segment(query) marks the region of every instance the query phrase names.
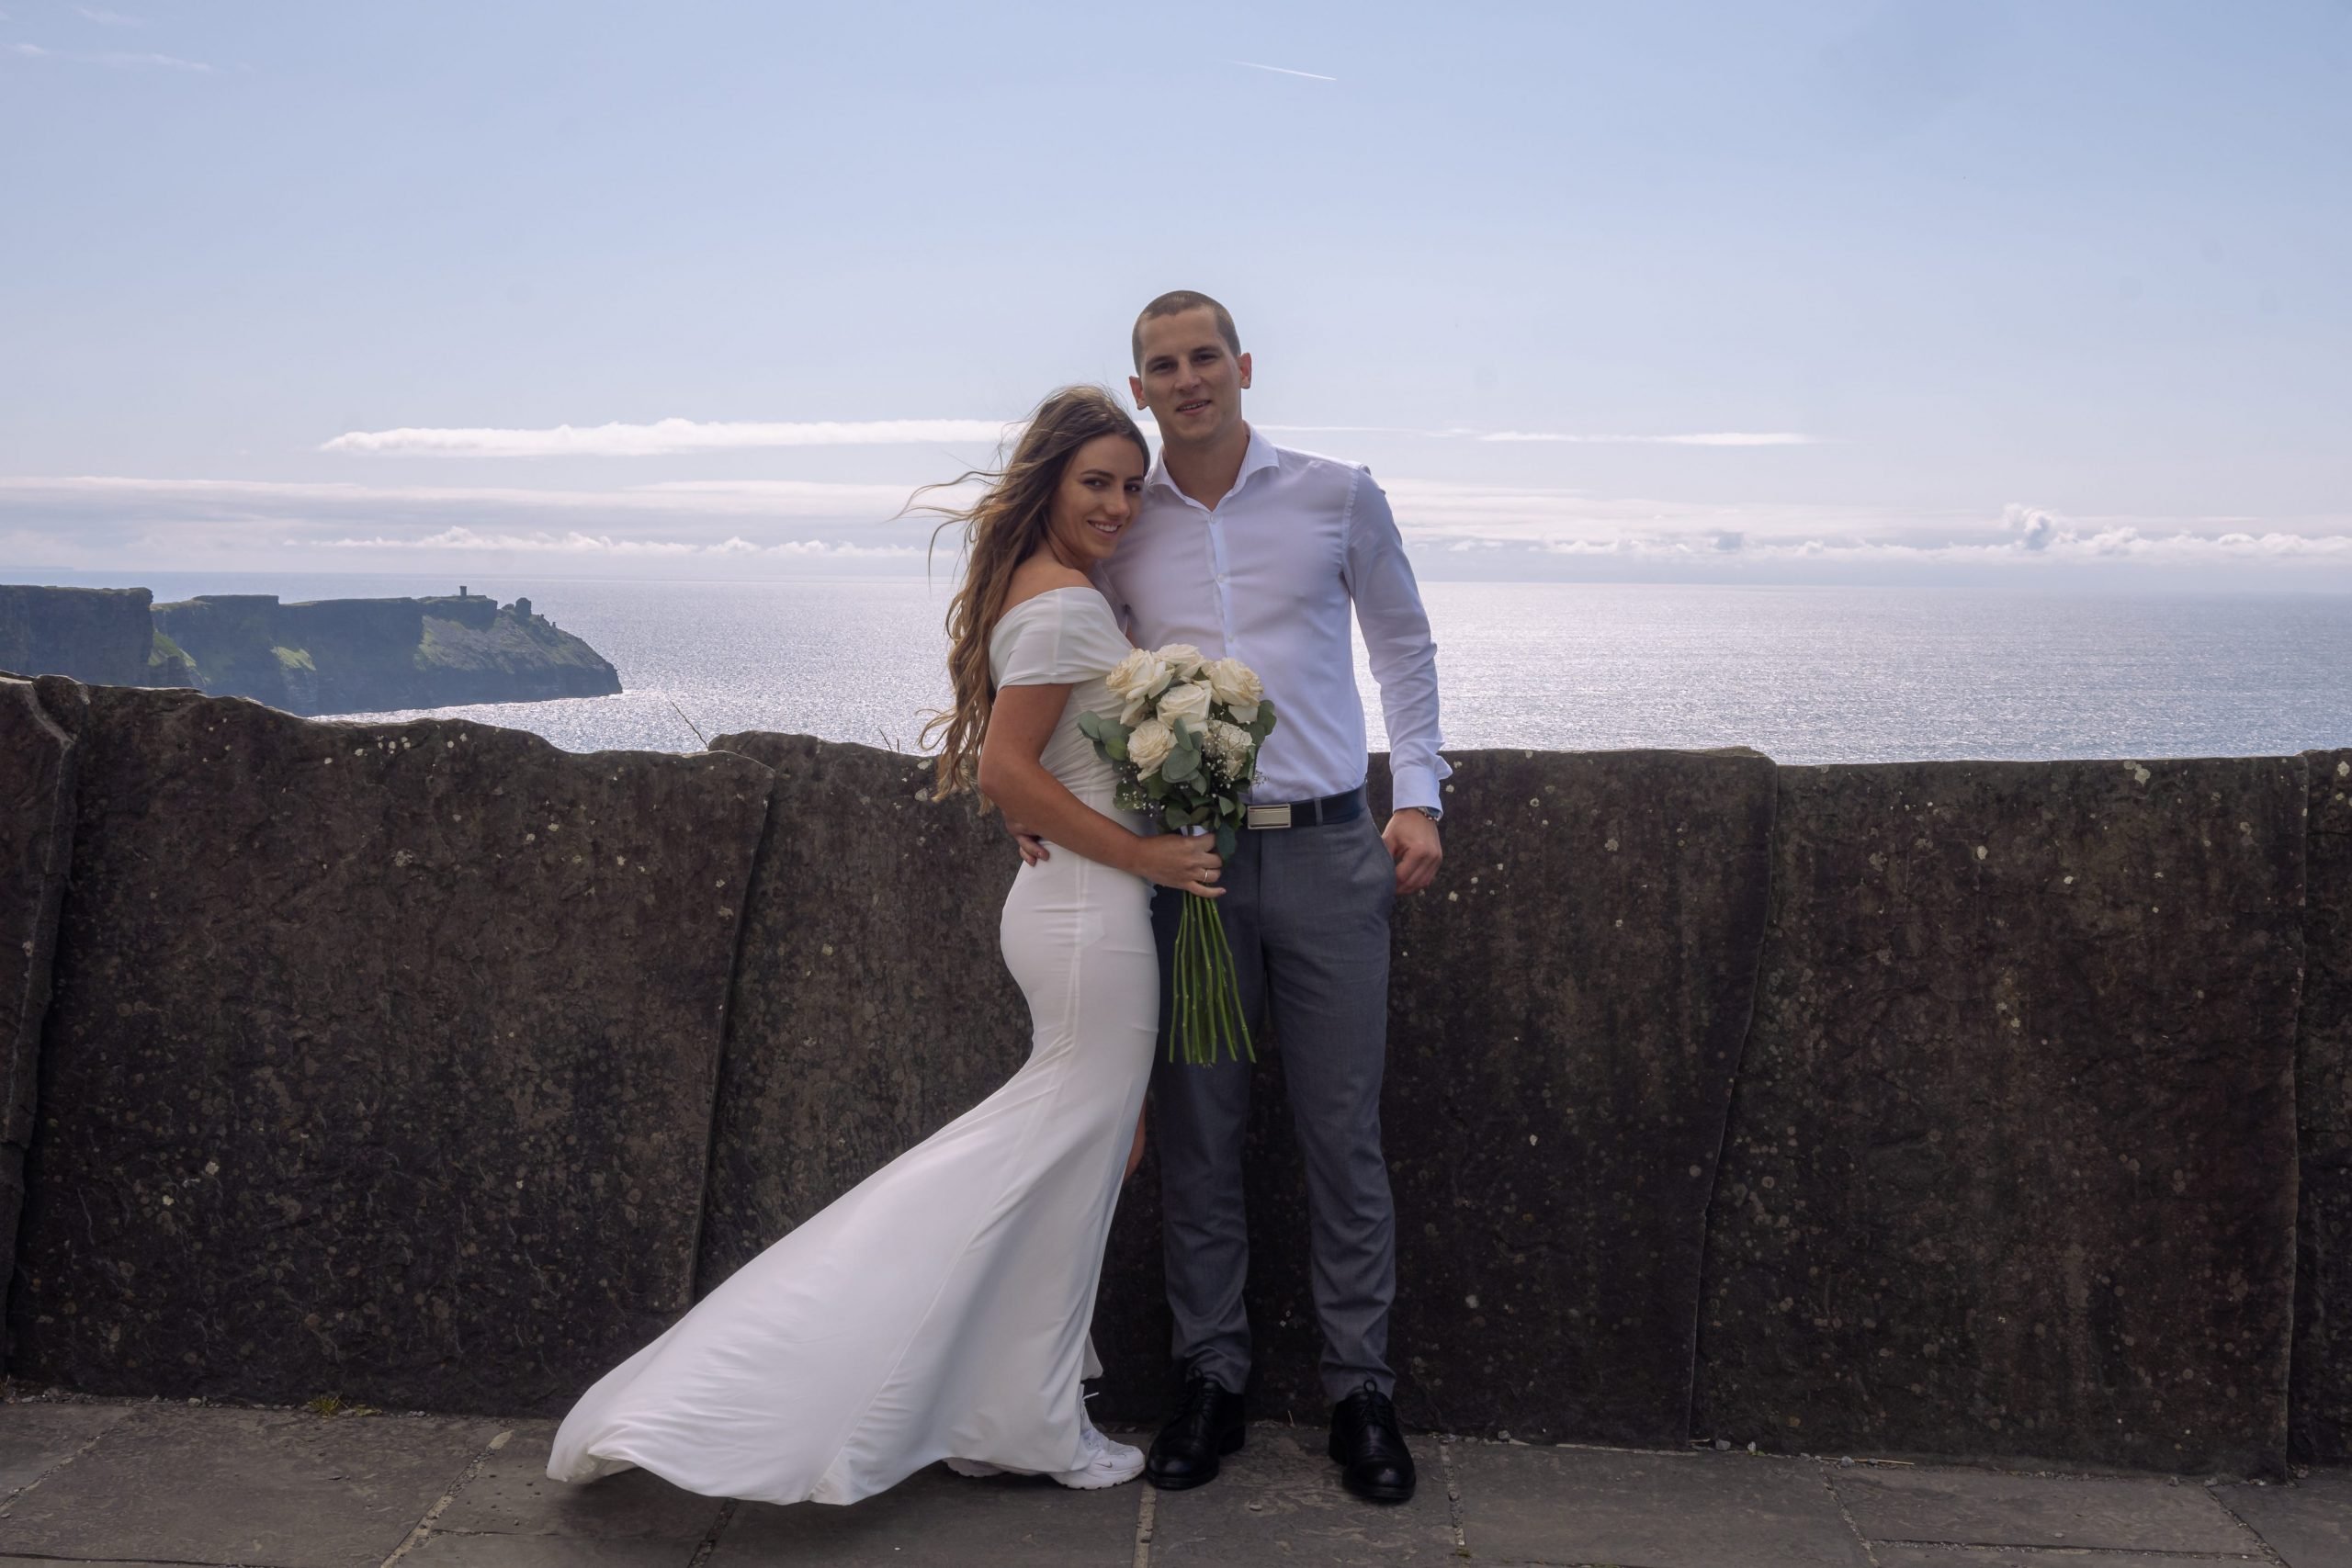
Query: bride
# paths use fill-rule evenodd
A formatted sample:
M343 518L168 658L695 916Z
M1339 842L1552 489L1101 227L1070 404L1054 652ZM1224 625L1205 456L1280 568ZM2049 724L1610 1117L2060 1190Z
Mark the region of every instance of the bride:
M1077 727L1082 713L1118 713L1102 678L1130 649L1085 568L1110 556L1136 513L1149 457L1138 428L1105 392L1075 387L1047 398L978 502L950 517L964 524L968 568L947 616L954 706L935 720L941 794L977 786L1012 818L1067 852L1020 869L1001 913L1001 951L1034 1017L1031 1056L1000 1089L766 1249L584 1394L557 1432L548 1473L575 1483L638 1465L695 1493L762 1501L854 1503L942 1459L962 1473L1042 1472L1074 1488L1115 1485L1139 1472L1142 1454L1102 1437L1086 1418L1080 1380L1096 1372L1088 1327L1116 1194L1141 1140L1140 1114L1155 1043L1159 976L1148 910L1150 883L1215 897L1221 866L1207 839L1143 833L1140 819L1113 807L1114 774Z

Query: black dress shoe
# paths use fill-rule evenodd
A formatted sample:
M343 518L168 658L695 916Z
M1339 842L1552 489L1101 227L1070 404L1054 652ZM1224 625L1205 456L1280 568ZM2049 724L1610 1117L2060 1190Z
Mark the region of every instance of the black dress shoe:
M1204 1375L1196 1372L1188 1379L1182 1405L1156 1438L1146 1460L1144 1476L1157 1488L1174 1491L1193 1488L1214 1480L1219 1472L1221 1456L1237 1451L1245 1444L1247 1426L1243 1395L1227 1391Z
M1341 1466L1343 1484L1353 1495L1375 1502L1400 1503L1410 1500L1416 1486L1415 1465L1398 1426L1393 1403L1369 1378L1362 1387L1333 1409L1329 1455Z

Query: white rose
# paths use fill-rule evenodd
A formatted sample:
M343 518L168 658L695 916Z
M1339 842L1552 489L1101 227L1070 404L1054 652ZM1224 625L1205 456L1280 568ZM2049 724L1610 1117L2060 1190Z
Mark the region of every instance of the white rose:
M1155 695L1170 682L1173 673L1165 660L1159 656L1143 649L1134 649L1104 677L1112 692L1131 705Z
M1159 769L1175 747L1177 738L1169 725L1157 718L1147 718L1136 727L1127 739L1128 758L1139 770L1142 775L1148 776Z
M1223 762L1239 764L1249 758L1257 743L1248 730L1238 726L1222 721L1211 721L1207 727L1203 748L1212 757Z
M1206 661L1195 645L1175 644L1157 649L1155 656L1169 667L1177 681L1190 681L1199 678Z
M1181 720L1189 722L1196 730L1207 723L1212 701L1211 690L1205 682L1189 682L1171 686L1160 695L1157 706L1158 717L1171 725Z
M1228 656L1206 665L1204 674L1217 703L1237 707L1246 705L1253 709L1264 695L1260 676L1240 661Z

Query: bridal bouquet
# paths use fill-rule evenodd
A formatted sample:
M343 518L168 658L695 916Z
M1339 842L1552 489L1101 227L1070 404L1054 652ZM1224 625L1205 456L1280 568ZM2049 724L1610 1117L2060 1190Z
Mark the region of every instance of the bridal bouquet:
M1220 857L1233 856L1244 814L1240 794L1255 777L1259 749L1277 720L1256 673L1234 658L1205 660L1196 647L1178 644L1153 650L1136 649L1106 676L1107 685L1125 705L1118 717L1082 715L1079 728L1119 773L1116 805L1141 812L1169 830L1214 832ZM1235 1059L1255 1059L1228 945L1215 900L1187 893L1181 915L1174 963L1170 1055L1200 1066L1215 1063L1220 1045Z

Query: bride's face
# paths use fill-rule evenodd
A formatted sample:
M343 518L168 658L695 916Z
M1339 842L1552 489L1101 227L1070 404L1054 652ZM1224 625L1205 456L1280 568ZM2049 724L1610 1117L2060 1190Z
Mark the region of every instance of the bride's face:
M1126 438L1116 434L1098 436L1080 446L1069 459L1049 507L1047 528L1049 545L1062 563L1081 570L1095 562L1107 559L1115 552L1121 536L1137 513L1147 466L1142 453Z

